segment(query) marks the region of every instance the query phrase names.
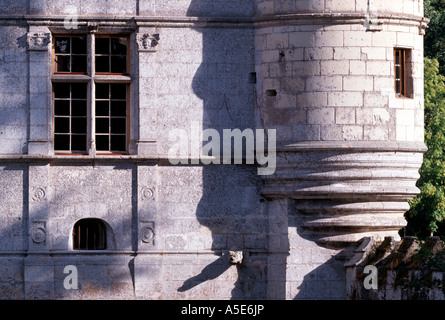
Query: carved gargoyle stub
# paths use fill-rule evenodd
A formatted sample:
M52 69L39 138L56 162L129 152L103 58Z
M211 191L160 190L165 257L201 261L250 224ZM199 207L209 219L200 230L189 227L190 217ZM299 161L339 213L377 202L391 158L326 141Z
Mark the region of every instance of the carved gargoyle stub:
M230 262L232 264L241 264L243 261L243 252L241 251L231 251L229 252Z

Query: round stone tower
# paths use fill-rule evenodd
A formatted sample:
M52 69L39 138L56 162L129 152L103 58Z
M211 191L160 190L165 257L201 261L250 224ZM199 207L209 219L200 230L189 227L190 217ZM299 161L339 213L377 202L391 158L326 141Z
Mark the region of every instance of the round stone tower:
M263 177L264 182L263 195L269 202L280 201L285 204L290 228L293 221L299 235L329 247L342 247L365 236L373 236L380 242L386 235L400 239L398 232L406 225L403 213L410 208L407 201L419 192L416 185L425 147L423 140L423 35L428 21L423 16L423 0L398 0L396 5L392 1L374 0L259 0L256 4L256 96L259 127L277 130L277 168L273 175Z

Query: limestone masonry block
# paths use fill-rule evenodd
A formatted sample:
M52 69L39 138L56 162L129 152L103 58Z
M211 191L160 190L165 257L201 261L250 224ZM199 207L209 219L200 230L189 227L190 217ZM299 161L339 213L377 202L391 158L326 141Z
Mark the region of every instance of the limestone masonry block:
M350 60L359 60L361 56L361 51L360 47L339 47L337 48L333 48L334 55L334 59L337 60L341 60L345 59Z
M336 115L335 113L336 124L355 124L355 112L356 108L336 108Z
M362 47L371 46L372 37L372 33L370 33L359 31L344 31L344 46L347 47L358 46Z
M396 122L398 126L414 126L415 116L414 110L396 110Z
M370 76L347 76L343 77L343 90L348 91L373 91L374 87L374 78Z
M333 108L323 108L319 109L314 109L308 110L307 117L308 115L308 124L334 124L335 122L335 109Z
M306 91L337 91L342 90L342 77L340 76L315 76L308 78L306 81Z
M304 60L330 60L334 59L334 48L330 47L317 47L315 48L304 48Z
M339 61L333 60L335 61L321 61L321 74L324 75L345 75L349 74L349 61L345 60L343 61Z
M363 126L357 125L345 125L343 126L342 127L342 133L343 139L347 141L351 140L354 141L358 141L363 139Z
M376 141L388 140L388 127L384 126L366 126L365 124L364 129L364 139L367 140L378 140Z
M321 126L320 133L320 140L325 141L323 140L332 141L336 141L343 140L343 135L342 126Z
M382 76L387 76L391 75L392 66L390 62L386 61L367 61L366 65L366 69L367 75Z
M358 107L363 106L363 93L361 92L350 92L344 91L346 92L329 92L328 95L328 105L331 106L341 106Z
M297 96L297 105L299 106L316 107L327 106L327 97L328 93L326 92L302 92L304 93L299 93Z
M354 60L350 60L350 74L353 75L365 75L366 73L366 62L364 61Z
M343 41L343 36L342 32L334 31L321 31L315 33L315 46L326 47L339 47L343 46L344 42Z

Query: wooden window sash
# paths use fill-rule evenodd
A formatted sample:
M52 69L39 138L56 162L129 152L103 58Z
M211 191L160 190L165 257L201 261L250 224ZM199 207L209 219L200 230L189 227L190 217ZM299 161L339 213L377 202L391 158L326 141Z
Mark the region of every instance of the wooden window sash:
M408 98L407 85L407 49L395 48L394 51L394 73L395 89L395 93L397 98Z
M105 35L85 34L74 35L60 34L55 34L53 38L58 37L70 37L70 53L65 55L71 56L73 50L71 38L75 36L85 36L87 39L87 50L86 54L87 58L87 69L85 73L73 72L57 72L56 56L55 49L55 39L52 44L52 68L55 78L53 83L60 82L72 83L79 81L79 76L83 76L88 79L82 79L82 82L88 82L87 95L87 150L82 152L67 150L54 150L56 155L112 155L124 155L128 154L130 139L130 88L129 84L131 79L127 79L131 69L130 64L130 36L127 34L123 35L119 34L109 34ZM96 74L108 79L96 79L100 82L107 83L127 83L126 113L126 127L125 138L125 150L113 151L109 147L109 151L102 150L98 151L95 144L96 140L95 115L95 94ZM95 40L97 37L114 38L125 38L127 46L126 55L126 73L96 73L95 68ZM111 52L111 41L110 39L109 46L110 71L111 69L111 57L114 56ZM53 138L54 136L54 121L55 117L53 115ZM53 90L53 105L55 100Z
M77 34L73 35L63 34L54 34L52 38L53 38L51 50L52 52L52 68L53 74L58 75L84 75L88 74L88 44L87 45L87 50L85 54L72 53L73 49L72 42L72 37L85 37L88 43L88 39L87 34ZM71 60L73 56L85 56L87 61L86 62L86 71L84 72L61 71L57 71L57 67L56 58L56 57L60 56L68 56ZM70 39L70 53L55 53L56 39L58 37L65 37ZM72 68L72 65L69 67Z

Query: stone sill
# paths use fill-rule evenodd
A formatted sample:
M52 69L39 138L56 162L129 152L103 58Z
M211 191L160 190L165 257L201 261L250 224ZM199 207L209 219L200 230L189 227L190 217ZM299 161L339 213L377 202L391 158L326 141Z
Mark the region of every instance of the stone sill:
M112 74L107 75L103 74L97 74L92 77L90 75L86 75L63 73L54 73L51 77L52 82L63 82L68 80L73 81L86 82L92 79L96 82L107 82L111 81L122 82L131 82L133 81L132 77L128 75Z

